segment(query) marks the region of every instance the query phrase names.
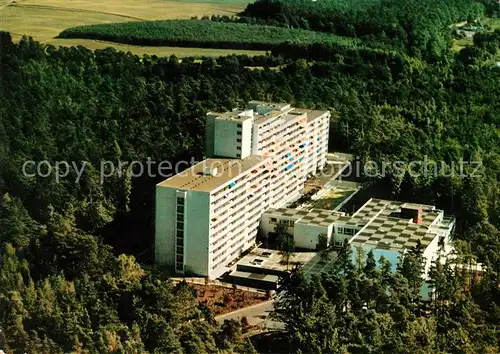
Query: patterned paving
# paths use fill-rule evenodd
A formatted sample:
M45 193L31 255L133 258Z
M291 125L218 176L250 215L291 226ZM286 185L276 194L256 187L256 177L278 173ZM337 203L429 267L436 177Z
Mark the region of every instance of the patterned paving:
M332 223L340 221L342 219L347 222L350 218L333 212L330 210L316 209L312 209L303 217L298 221L298 223L315 225L328 227Z
M297 220L305 216L309 213L307 210L303 210L286 208L279 208L277 209L268 209L265 213L271 217L275 216L280 217L282 217L288 219L295 219Z

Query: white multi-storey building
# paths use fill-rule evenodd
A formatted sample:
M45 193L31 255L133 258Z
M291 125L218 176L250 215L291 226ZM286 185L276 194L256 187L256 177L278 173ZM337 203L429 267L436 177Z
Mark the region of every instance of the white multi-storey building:
M155 256L157 263L172 265L177 273L191 273L216 279L228 270L227 265L254 244L261 216L270 207L281 207L299 197L303 190L306 177L322 169L326 163L330 115L329 111L317 111L293 108L288 104L272 104L252 100L246 109L220 113L208 112L206 124L206 154L209 158L193 167L158 184L156 191L156 245Z
M156 237L155 258L158 263L173 265L177 273L190 273L215 278L227 271L226 265L254 243L261 215L269 205L269 159L261 156L250 156L244 159L208 159L175 176L157 185L156 194Z
M206 151L208 157L227 157L244 158L250 155L266 156L272 158L271 179L271 207L280 207L299 197L303 189L304 183L308 175L312 175L325 167L328 147L328 139L330 116L330 112L305 109L294 108L287 104L271 104L258 101L252 101L248 103L247 110L235 110L223 113L208 113L207 118L207 128Z

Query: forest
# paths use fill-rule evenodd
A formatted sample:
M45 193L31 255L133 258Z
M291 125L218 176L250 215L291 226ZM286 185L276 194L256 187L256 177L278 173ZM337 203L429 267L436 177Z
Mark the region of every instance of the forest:
M472 0L449 0L445 1L425 0L409 0L353 1L336 1L276 0L258 0L247 6L246 10L242 13L240 21L251 23L261 23L333 33L342 36L363 38L381 42L414 55L423 55L429 52L435 55L441 55L449 45L449 26L456 22L481 18L484 14L484 6Z
M272 49L275 45L288 42L295 43L335 43L345 46L356 46L361 41L351 38L346 38L320 32L263 25L252 25L240 23L229 23L210 21L188 20L169 20L165 21L152 21L130 22L75 27L67 29L60 33L59 38L75 38L96 39L129 44L156 46L170 46L239 49L266 50Z
M198 62L190 58L139 56L111 49L91 51L83 47L55 47L24 38L15 44L8 33L0 31L0 327L6 352L53 353L252 353L259 351L355 353L482 353L498 351L500 314L500 99L500 68L494 65L500 44L500 30L474 37L474 44L454 54L447 45L439 56L400 53L392 47L365 52L342 46L320 47L284 44L280 56L204 58ZM152 265L154 187L161 177L133 177L130 171L99 181L100 161L128 161L202 159L205 113L241 106L251 99L290 102L293 106L332 110L329 150L351 152L362 162L433 160L445 164L444 175L396 173L390 169L374 180L390 198L434 205L457 217L456 243L458 255L464 263L482 262L485 272L479 279L457 270L450 264L435 263L431 275L435 296L430 303L422 303L417 294L421 281L420 248L412 249L393 274L384 260L376 260L384 266L375 268L372 254L359 255L357 264L346 261L347 245L337 261L337 271L308 279L297 268L281 281L277 317L285 323L286 331L250 341L237 321L217 325L208 309L196 304L192 289L182 283L174 286L166 269ZM76 170L61 180L53 176L25 176L21 167L28 161L48 161L53 167L57 161L85 161L89 164L76 184ZM481 162L480 176L451 174L456 161ZM244 66L257 64L264 67L256 71ZM282 65L278 70L270 70L271 65ZM461 172L472 174L470 165Z

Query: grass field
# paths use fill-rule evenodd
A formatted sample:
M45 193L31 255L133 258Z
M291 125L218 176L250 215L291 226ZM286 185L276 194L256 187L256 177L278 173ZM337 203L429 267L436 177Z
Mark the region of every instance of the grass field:
M496 18L486 18L480 21L482 25L490 27L489 31L493 31L500 28L500 19ZM468 45L472 45L473 43L473 39L471 38L462 38L464 39L454 40L453 43L453 50L458 51L459 51L464 48Z
M11 4L11 0L0 0L0 29L11 33L15 39L19 39L22 35L28 35L43 43L66 46L80 45L93 49L99 49L111 46L119 50L130 51L137 54L155 54L159 56L174 54L180 56L218 56L232 53L239 54L260 55L262 51L208 49L165 47L146 47L126 45L90 40L68 39L59 39L55 38L62 30L74 26L146 20L189 18L195 16L201 17L205 15L234 15L243 10L249 1L237 0L201 0L197 1L175 0L102 0L98 1L78 0L16 0L16 4Z

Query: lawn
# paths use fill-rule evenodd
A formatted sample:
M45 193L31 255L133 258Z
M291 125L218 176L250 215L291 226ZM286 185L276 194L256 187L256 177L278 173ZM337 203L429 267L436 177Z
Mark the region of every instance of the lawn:
M496 18L484 18L484 19L480 21L483 26L488 27L489 27L489 31L493 31L500 28L500 19ZM464 38L457 40L453 40L453 45L452 49L457 52L464 48L468 45L472 45L473 43L473 39L471 38Z
M317 200L313 207L316 209L322 209L333 210L342 203L342 202L356 191L356 188L346 188L336 187L331 190L324 196L321 199Z
M66 46L80 45L93 49L99 49L112 46L119 50L130 51L137 54L155 54L161 56L166 56L173 54L180 56L213 56L226 55L231 53L240 54L258 55L264 53L259 51L204 49L193 48L159 47L153 48L118 44L92 40L62 39L54 38L64 29L75 26L132 21L187 18L195 16L201 17L205 15L235 15L244 9L247 1L235 0L209 0L191 1L169 0L103 0L94 2L81 0L17 0L14 5L8 0L0 0L0 29L11 33L15 39L19 39L22 35L28 35L43 43Z

